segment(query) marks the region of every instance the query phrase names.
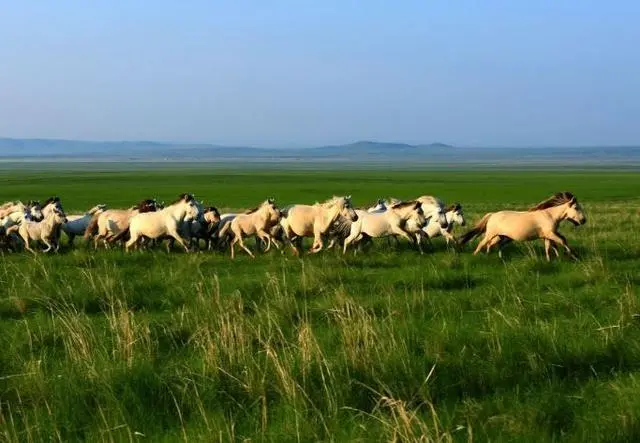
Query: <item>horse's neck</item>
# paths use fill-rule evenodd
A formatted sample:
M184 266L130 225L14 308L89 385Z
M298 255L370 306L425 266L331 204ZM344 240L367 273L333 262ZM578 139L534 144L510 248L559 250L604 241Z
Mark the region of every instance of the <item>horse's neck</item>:
M183 221L186 215L186 208L184 205L180 204L179 205L175 205L167 207L160 211L164 213L179 221Z
M546 212L552 219L557 226L561 221L565 219L566 215L567 207L567 203L561 205L548 208L541 211Z
M323 208L321 219L322 221L322 230L326 230L338 217L340 210L337 205L332 205L329 209Z

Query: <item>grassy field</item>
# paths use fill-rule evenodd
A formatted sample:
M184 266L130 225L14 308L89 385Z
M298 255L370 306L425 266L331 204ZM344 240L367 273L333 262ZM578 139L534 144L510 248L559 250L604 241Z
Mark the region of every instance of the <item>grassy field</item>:
M224 210L250 207L270 196L282 205L323 200L334 194L352 194L355 205L364 206L381 197L409 198L428 193L462 205L470 223L489 210L527 207L560 190L574 191L586 209L589 223L577 229L569 224L561 228L581 259L544 262L542 244L509 246L502 261L496 255L472 257L468 249L458 254L446 249L442 240L434 240L434 251L422 256L406 246L391 249L382 240L367 254L341 256L335 250L299 259L275 251L252 260L242 253L232 262L226 253L209 253L93 251L80 246L55 256L2 255L0 271L0 434L5 441L355 441L638 441L640 437L640 305L637 294L640 283L640 173L588 172L423 171L251 172L200 169L171 171L1 172L0 201L60 196L67 212L82 211L98 203L121 208L151 196L168 202L186 190Z

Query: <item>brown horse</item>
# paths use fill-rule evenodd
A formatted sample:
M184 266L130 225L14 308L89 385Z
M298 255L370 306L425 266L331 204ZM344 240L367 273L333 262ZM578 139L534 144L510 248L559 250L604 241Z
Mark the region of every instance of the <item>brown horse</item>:
M526 211L501 211L493 213L487 213L474 227L460 238L459 244L463 245L484 232L484 237L477 246L474 252L475 256L485 247L487 254L493 246L498 245L499 254L501 258L504 245L512 241L526 241L542 238L545 243L545 254L548 261L550 261L549 250L553 247L555 254L559 255L556 245L561 245L572 258L577 259L567 244L566 238L557 231L561 221L567 220L576 225L583 225L586 221L586 217L580 204L571 192L560 192Z

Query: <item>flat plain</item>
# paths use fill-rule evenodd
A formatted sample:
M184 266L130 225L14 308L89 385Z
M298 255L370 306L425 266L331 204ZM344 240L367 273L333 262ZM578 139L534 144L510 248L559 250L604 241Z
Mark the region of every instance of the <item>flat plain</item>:
M640 234L640 173L591 170L515 171L493 170L355 171L191 169L177 167L159 170L37 169L1 170L0 201L38 199L59 195L67 213L81 212L99 203L125 208L144 198L172 201L179 193L188 192L223 211L251 207L270 196L280 205L321 201L335 195L352 194L355 205L364 207L383 197L411 198L426 194L461 203L469 226L487 211L527 208L558 191L573 191L585 208L589 222L578 229L567 223L560 228L581 259L577 262L564 258L547 264L540 242L508 246L504 259L448 249L440 237L422 257L408 245L390 246L383 240L357 255L331 250L298 258L274 251L251 258L241 253L231 262L227 252L167 253L162 249L125 254L122 250L94 251L77 239L75 248L64 247L60 254L32 256L26 253L3 253L0 261L0 434L5 441L476 441L636 441L640 438Z

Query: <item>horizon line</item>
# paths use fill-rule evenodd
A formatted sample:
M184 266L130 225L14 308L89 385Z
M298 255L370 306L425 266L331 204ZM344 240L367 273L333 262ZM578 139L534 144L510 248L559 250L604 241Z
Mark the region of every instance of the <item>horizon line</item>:
M557 148L631 148L640 147L640 142L636 144L574 144L514 145L468 144L455 144L437 141L433 142L410 143L395 141L384 141L361 139L344 143L306 145L301 143L285 143L291 147L277 147L257 146L250 144L228 144L212 142L194 141L165 141L146 139L123 139L113 140L58 138L36 137L9 137L0 135L0 140L27 141L46 141L96 144L100 143L111 144L130 144L143 143L180 146L206 146L222 148L276 150L310 149L347 146L362 143L403 145L414 147L437 145L442 145L453 148L478 149L488 148L503 149L534 149Z

